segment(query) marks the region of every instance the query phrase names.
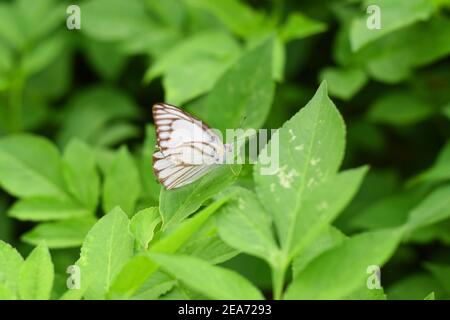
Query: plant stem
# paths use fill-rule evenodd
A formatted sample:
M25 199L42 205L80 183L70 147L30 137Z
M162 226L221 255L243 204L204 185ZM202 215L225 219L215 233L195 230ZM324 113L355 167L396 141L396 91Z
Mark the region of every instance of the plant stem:
M283 17L284 6L285 6L284 0L275 0L273 4L272 13L269 20L271 24L271 26L275 28L281 21Z
M9 99L9 120L8 118L9 131L12 133L16 133L22 130L22 99L24 84L24 77L19 67L18 73L13 78L11 82L10 88Z
M273 295L273 299L275 300L279 300L281 299L284 285L284 280L286 269L286 265L287 264L283 263L276 267L272 268L272 279Z

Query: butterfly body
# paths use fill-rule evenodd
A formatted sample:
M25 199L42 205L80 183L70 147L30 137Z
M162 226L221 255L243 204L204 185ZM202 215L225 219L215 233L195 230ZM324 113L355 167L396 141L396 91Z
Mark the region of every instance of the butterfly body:
M200 120L178 108L168 104L159 103L154 105L152 110L156 129L157 146L158 150L153 154L153 168L155 175L160 183L164 185L166 189L174 189L186 185L195 181L207 173L217 165L225 164L227 157L233 150L231 145L223 144L218 134L217 134Z

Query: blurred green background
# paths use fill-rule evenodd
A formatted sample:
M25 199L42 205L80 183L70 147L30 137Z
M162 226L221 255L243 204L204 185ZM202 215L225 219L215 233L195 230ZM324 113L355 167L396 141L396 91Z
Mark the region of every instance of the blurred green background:
M404 222L410 210L431 191L446 184L450 178L450 51L450 1L444 0L334 0L323 1L255 0L94 0L78 1L44 0L1 0L0 5L0 132L2 139L21 132L29 132L48 138L62 150L72 138L79 138L94 148L101 167L116 155L120 146L127 145L136 162L143 185L138 207L157 204L158 189L151 172L151 153L153 149L152 104L161 101L181 106L208 121L208 110L202 110L202 101L217 81L245 50L254 47L268 36L274 37L272 77L277 83L269 115L264 119L264 128L278 128L301 108L313 96L321 80L327 80L330 95L342 114L347 126L347 148L344 167L349 168L369 163L371 169L359 194L335 224L346 234L398 225ZM383 270L382 279L389 298L423 298L433 290L439 298L450 297L450 219L412 233ZM0 238L26 254L40 237L36 232L37 220L16 217L9 212L16 197L3 189L0 194ZM241 254L225 264L242 273L263 289L270 290L269 270L261 260ZM51 252L63 284L65 267L75 260L86 227L80 227L72 242ZM369 4L381 5L382 29L375 31L366 28L366 9ZM68 30L66 23L75 12L65 11L71 3L81 8L81 29ZM240 182L249 183L248 174L245 169ZM450 212L450 200L441 210Z

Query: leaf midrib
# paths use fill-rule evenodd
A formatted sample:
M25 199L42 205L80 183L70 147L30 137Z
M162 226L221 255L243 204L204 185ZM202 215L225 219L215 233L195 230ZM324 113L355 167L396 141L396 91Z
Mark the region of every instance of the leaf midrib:
M111 267L113 240L114 235L115 237L115 231L117 217L114 217L111 230L112 231L110 235L109 242L109 247L107 259L106 286L106 293L109 289L111 280L110 278L111 272Z
M315 117L313 132L311 141L313 142L309 146L308 150L307 155L304 162L305 163L304 178L301 183L298 195L295 201L295 205L293 210L290 215L292 221L289 225L288 232L286 239L285 247L282 249L286 256L289 256L291 247L291 243L293 238L293 234L300 209L302 205L302 198L306 184L306 177L310 167L308 164L310 160L313 147L315 144L315 139L317 132L317 128L319 123L318 119L323 110L322 104L323 96L322 96L319 104L320 108ZM294 160L290 146L288 149L291 160Z

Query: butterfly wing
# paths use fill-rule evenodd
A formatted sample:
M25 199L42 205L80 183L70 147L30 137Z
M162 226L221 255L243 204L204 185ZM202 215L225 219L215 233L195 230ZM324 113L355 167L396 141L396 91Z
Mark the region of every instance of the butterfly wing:
M153 156L153 170L160 183L168 190L177 188L192 183L210 171L214 165L193 165L180 163L176 163L170 156L165 157L159 150Z
M153 169L158 180L168 189L174 189L190 183L196 180L208 172L214 165L222 160L224 152L224 146L220 139L211 129L196 118L173 106L166 104L155 104L153 107L153 115L155 123L157 136L157 145L159 149L153 156Z

